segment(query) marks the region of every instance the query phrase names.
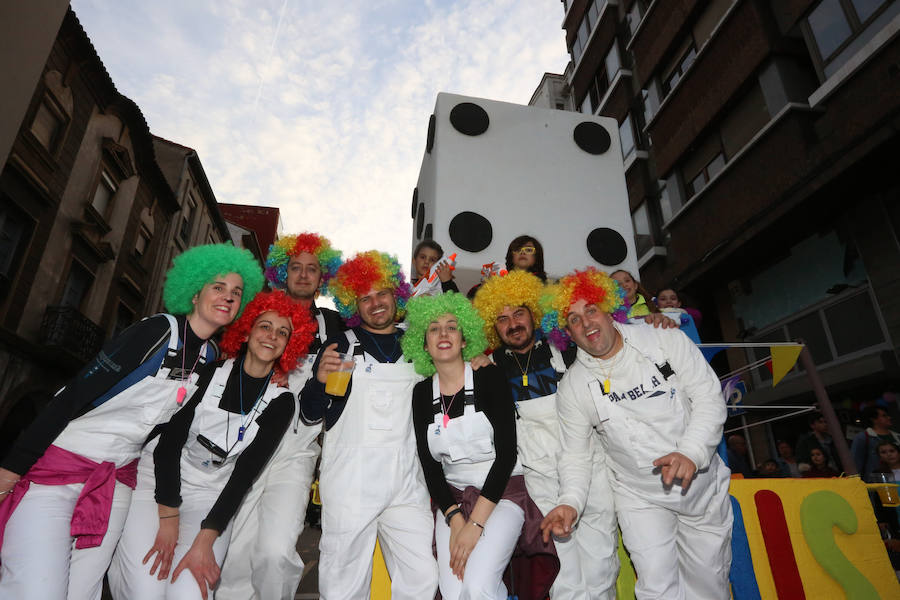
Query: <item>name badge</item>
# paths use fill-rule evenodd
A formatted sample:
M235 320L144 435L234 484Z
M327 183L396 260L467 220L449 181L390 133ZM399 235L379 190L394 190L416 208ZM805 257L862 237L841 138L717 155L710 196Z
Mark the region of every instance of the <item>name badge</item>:
M608 396L604 392L602 384L599 380L593 380L588 383L588 388L599 417L600 422L603 423L609 419L609 401Z

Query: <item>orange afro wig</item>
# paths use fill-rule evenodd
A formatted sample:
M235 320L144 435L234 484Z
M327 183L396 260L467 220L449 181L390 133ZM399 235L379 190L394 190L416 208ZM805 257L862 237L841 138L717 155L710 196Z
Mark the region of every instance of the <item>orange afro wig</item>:
M290 321L292 326L291 336L283 353L276 363L276 372L287 373L294 369L300 356L305 356L317 330L317 325L307 307L292 301L283 291L260 292L245 308L241 317L225 330L220 345L223 352L232 357L237 356L246 342L253 326L259 317L266 312L274 312Z

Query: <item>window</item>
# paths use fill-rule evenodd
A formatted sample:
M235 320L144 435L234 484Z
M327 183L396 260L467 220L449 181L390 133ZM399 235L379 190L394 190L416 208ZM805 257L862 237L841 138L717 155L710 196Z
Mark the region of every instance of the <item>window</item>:
M94 277L92 273L78 261L73 260L71 264L60 304L62 306L70 306L79 310L93 282Z
M585 11L583 18L577 31L576 37L573 43L572 51L574 63L578 63L588 43L591 33L596 25L599 18L599 14L606 0L596 0L591 2Z
M614 79L621 67L621 63L619 53L616 42L614 41L604 60L607 79L610 81Z
M805 32L821 77L826 78L840 67L845 61L847 57L841 57L843 50L847 48L890 3L886 0L822 0L809 14L806 20Z
M620 142L623 159L626 159L635 149L635 141L634 132L630 115L629 113L623 120L619 127Z
M669 222L674 215L678 208L675 203L675 201L670 193L665 181L660 181L660 196L659 198L660 214L663 224Z
M183 242L187 243L189 242L192 226L192 221L196 206L196 202L192 194L189 193L182 210L182 218L180 232L180 237Z
M152 235L149 229L145 226L141 225L136 242L135 249L135 255L141 258L145 254L149 247L152 240Z
M633 36L637 29L642 19L645 9L642 1L636 0L626 15L625 19L629 32Z
M57 148L63 133L67 119L63 116L64 112L50 96L46 95L38 107L30 128L31 132L49 152L53 153Z
M637 255L641 256L651 249L653 245L653 240L651 232L650 221L648 213L647 204L643 203L639 208L635 210L632 214L633 225L635 234L635 242Z
M113 337L117 336L125 330L130 325L135 321L135 313L123 303L120 302L117 311L115 328L114 329Z
M698 193L706 187L707 183L711 180L721 171L725 164L724 156L720 152L695 175L688 184L688 193L692 196Z
M112 199L115 194L117 187L113 180L106 170L102 170L100 179L95 190L91 205L98 214L105 218L108 216L108 212Z
M663 92L666 96L677 84L693 62L696 57L696 50L691 39L688 47L676 62L673 68L663 80Z
M31 232L32 224L27 216L4 199L4 205L0 207L0 282L4 291L9 289L9 285L14 275Z

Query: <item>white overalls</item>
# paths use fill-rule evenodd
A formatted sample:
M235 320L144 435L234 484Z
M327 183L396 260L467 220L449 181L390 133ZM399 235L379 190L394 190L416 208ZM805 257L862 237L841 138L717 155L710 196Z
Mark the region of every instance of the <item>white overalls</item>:
M320 450L317 438L322 429L322 424L306 425L300 421L299 402L295 408L293 425L286 433L272 458L246 495L232 523L232 533L216 594L217 600L278 600L294 597L304 570L304 564L295 547L302 531L316 463ZM313 376L312 370L316 355L311 352L289 375L289 386L296 399L309 378ZM318 338L324 346L327 335L324 318L317 312Z
M464 580L460 581L450 568L450 530L441 511L437 511L435 517L435 538L438 560L441 593L444 600L469 600L486 599L506 600L508 591L502 580L502 575L511 558L525 521L524 511L515 503L501 498L484 524L483 536L478 541L466 562ZM427 430L428 447L433 458L441 463L447 484L464 491L469 485L481 490L496 457L493 427L483 412L475 410L474 384L471 366L466 362L464 395L465 403L463 416L454 418L444 427L438 374L433 376L434 420ZM522 475L524 471L518 459L510 476Z
M420 600L433 598L437 586L437 566L432 553L433 522L429 499L417 453L411 411L413 387L421 378L402 357L395 363L381 363L363 352L353 330L345 332L356 361L350 395L338 420L325 434L320 471L320 491L322 502L322 535L320 543L319 590L323 600L360 600L369 598L373 552L377 536L392 580L392 600Z
M116 481L108 528L100 547L74 549L70 526L73 510L84 484L42 485L33 483L7 523L0 561L0 599L42 600L73 599L97 600L101 597L103 579L124 525L132 492L128 486ZM85 414L72 420L54 441L54 445L97 462L113 462L118 469L140 456L142 445L155 426L167 422L180 407L176 401L177 390L182 384L180 378L168 379L171 368L162 365L155 374L146 377ZM166 355L170 362L179 349L179 328L174 316L166 314L171 329ZM189 395L196 389L197 374L193 373L184 383ZM207 347L205 343L200 352L200 363L205 362Z
M553 539L560 562L560 570L550 590L552 600L614 600L619 566L618 555L618 533L612 493L602 450L594 448L592 474L586 505L571 536ZM556 393L517 402L517 448L524 470L525 482L529 495L544 515L558 505L559 492L558 461L561 445ZM564 373L566 368L562 355L550 345L552 367L559 373Z
M180 459L182 504L179 508L179 535L172 563L173 570L190 548L201 528L201 523L206 517L230 478L240 453L253 441L259 428L256 420L271 400L284 393L284 389L270 383L262 396L242 420L240 415L223 410L219 406L228 378L235 365L234 359L230 359L218 368L196 409ZM137 487L133 495L127 521L109 573L110 588L116 600L183 599L201 599L199 586L189 570L183 571L173 585L170 578L161 581L149 574L150 565L141 562L153 544L159 528L158 507L154 496L155 484L153 450L145 448L141 457ZM230 536L230 526L214 542L213 549L218 565L222 564ZM228 453L224 460L214 454L197 440L200 434ZM238 430L242 423L246 427L242 441L238 439Z
M727 600L732 516L728 492L730 473L714 451L721 438L726 411L718 379L695 346L682 332L658 330L648 326L616 326L624 338L624 348L609 361L599 361L579 349L577 362L570 367L558 390L565 454L560 466L561 478L566 474L560 501L579 509L579 497L584 488L587 470L582 464L588 438L594 435L591 427L597 428L611 474L610 483L615 495L616 511L623 538L638 575L635 592L638 599L693 600ZM677 484L666 490L652 461L676 450L693 461L699 470L687 491ZM610 379L609 394L602 389L602 380Z

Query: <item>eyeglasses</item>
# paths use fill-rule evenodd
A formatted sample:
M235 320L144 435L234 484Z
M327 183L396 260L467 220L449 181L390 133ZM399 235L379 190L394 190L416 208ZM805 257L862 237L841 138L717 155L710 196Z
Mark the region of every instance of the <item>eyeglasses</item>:
M530 255L535 253L536 252L536 248L532 246L525 246L523 247L518 249L512 252L517 253L518 253Z

